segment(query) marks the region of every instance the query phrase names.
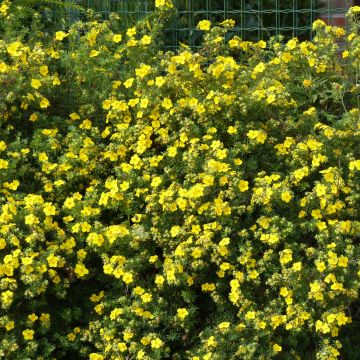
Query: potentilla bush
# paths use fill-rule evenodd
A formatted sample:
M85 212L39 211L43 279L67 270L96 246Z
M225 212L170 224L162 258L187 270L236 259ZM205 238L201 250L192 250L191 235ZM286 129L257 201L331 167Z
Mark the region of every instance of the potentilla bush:
M176 52L162 52L158 40L163 22L173 9L169 1L157 0L155 14L124 32L118 32L116 15L106 22L93 20L74 24L68 32L60 31L51 36L35 32L27 39L0 40L0 173L1 195L0 230L0 357L6 359L205 359L354 359L360 356L359 329L360 140L360 67L359 6L349 10L350 31L328 26L319 19L313 25L316 36L312 42L274 38L268 41L246 42L235 36L225 44L223 35L235 25L230 19L214 27L207 19L197 25L204 33L203 46L196 51L183 46Z

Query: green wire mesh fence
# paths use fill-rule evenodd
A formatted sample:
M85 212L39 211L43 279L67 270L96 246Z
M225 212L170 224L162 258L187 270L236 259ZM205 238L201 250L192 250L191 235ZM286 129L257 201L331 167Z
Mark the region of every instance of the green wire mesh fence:
M236 26L230 36L234 33L247 40L257 40L280 34L289 37L295 36L301 39L312 39L311 25L314 20L321 18L331 25L346 26L345 15L350 6L355 5L356 0L264 0L173 0L177 12L167 25L164 34L165 48L176 48L180 42L196 47L200 44L202 33L195 27L200 20L207 19L215 23L228 19L235 19ZM151 12L154 7L154 0L74 0L77 4L82 6L86 9L91 9L105 19L111 13L118 13L124 29L133 26L137 21ZM79 10L62 11L56 9L52 13L52 20L57 28L66 28L71 23L81 18L82 14Z

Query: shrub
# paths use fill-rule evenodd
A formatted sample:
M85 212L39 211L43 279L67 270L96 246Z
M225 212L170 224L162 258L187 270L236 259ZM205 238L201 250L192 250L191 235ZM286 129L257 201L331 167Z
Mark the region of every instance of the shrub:
M155 14L124 33L114 33L116 18L101 23L94 20L75 24L70 30L39 39L36 31L29 40L0 41L0 152L1 211L0 216L0 357L7 359L212 359L335 359L341 356L354 359L354 349L360 345L350 335L359 330L358 301L359 281L360 117L358 80L360 43L356 18L359 6L348 12L352 26L348 32L316 20L314 42L293 40L284 43L279 38L253 43L235 37L224 44L224 33L234 25L231 19L213 27L205 20L198 24L204 35L203 46L196 52L184 46L176 53L160 51L157 38L171 2L158 0Z

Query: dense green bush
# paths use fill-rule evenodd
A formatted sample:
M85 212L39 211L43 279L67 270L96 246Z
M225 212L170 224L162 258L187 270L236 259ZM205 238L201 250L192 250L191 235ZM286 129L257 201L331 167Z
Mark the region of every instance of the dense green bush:
M0 40L0 182L1 186L0 237L0 357L6 359L249 359L358 359L359 341L352 335L359 331L358 296L359 288L360 130L359 77L360 73L359 6L348 12L352 26L349 32L315 21L316 36L313 42L271 40L252 43L235 37L225 44L223 34L233 26L231 19L214 28L207 20L197 26L204 34L203 46L196 52L184 47L175 53L159 51L159 38L171 1L156 0L157 9L151 18L119 34L115 18L102 22L75 23L69 32L59 32L48 38L35 31L26 39Z

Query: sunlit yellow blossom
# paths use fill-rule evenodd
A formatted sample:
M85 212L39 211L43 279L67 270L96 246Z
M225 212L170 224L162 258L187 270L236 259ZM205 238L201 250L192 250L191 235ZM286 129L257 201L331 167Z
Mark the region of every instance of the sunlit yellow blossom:
M113 37L113 42L117 43L121 42L122 38L122 35L120 34L114 34Z
M289 191L285 191L281 193L281 198L283 201L287 203L291 201L292 197L291 192Z
M183 308L179 308L178 310L177 308L177 315L181 320L186 319L184 318L188 316L188 312L187 309Z
M162 340L159 338L155 338L157 339L151 340L151 347L157 349L161 348L164 344Z
M55 33L55 40L60 41L62 41L65 37L69 36L69 34L62 31L59 31Z
M89 273L89 270L83 265L85 264L77 263L75 267L74 271L79 277L83 277Z
M135 27L131 28L129 28L126 33L128 37L129 36L130 37L135 35L137 32Z
M200 30L209 31L211 27L211 22L208 20L203 20L198 23L198 27Z
M239 190L242 192L244 192L248 190L249 189L249 185L248 187L249 184L248 181L240 180L239 184L238 185Z
M41 81L37 79L32 79L31 82L31 86L35 89L39 89L42 85Z
M35 332L33 331L35 330L27 329L22 332L22 334L24 339L27 340L33 340Z
M13 321L8 321L5 326L6 330L9 331L10 331L15 328L15 322Z
M41 108L45 109L49 107L50 105L50 103L48 99L44 98L42 98L39 104Z
M89 360L104 360L104 359L103 355L96 353L91 353L89 356Z
M94 50L92 50L89 55L89 57L93 58L91 57L97 57L100 53L100 51Z
M147 45L151 44L152 39L151 36L145 35L140 39L140 43L143 45Z

